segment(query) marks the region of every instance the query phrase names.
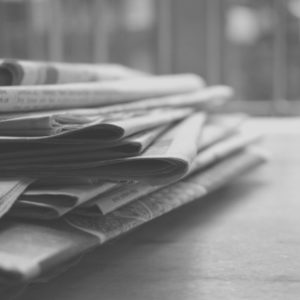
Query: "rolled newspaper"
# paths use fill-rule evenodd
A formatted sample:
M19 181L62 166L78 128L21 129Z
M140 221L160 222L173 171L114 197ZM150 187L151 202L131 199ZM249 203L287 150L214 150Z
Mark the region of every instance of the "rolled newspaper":
M130 77L143 76L147 74L116 64L94 64L72 63L37 61L30 61L7 59L0 61L0 86L11 85L31 85L54 84L60 84L78 82L88 82L120 79Z

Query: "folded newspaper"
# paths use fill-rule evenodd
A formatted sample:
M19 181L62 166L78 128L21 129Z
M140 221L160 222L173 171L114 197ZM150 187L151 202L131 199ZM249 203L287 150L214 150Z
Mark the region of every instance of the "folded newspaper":
M179 74L177 75L147 76L131 78L127 78L116 81L91 82L87 83L76 83L28 86L4 86L0 87L0 112L36 111L40 110L85 107L92 107L137 101L145 98L164 96L197 91L203 88L204 84L203 80L199 76L192 74Z
M205 117L204 113L195 113L172 127L160 136L141 155L137 156L104 160L101 156L101 151L86 155L67 154L60 156L29 157L22 159L0 159L0 166L3 174L7 176L11 176L16 173L33 177L42 177L59 176L64 177L92 176L100 178L119 181L130 180L144 180L157 183L173 180L181 177L187 172L196 156L197 150L197 143L203 128Z
M44 273L58 268L73 258L89 249L121 235L142 224L185 204L200 198L264 162L266 155L256 147L262 137L258 134L250 134L242 127L248 118L243 114L227 115L215 113L233 96L233 89L227 86L206 86L202 78L193 74L186 74L155 76L116 65L95 65L2 60L0 64L0 166L0 280L7 283L28 282Z
M231 157L201 172L197 172L183 180L144 196L104 216L100 214L89 215L77 213L67 215L64 219L49 223L5 218L2 222L0 233L0 280L9 284L15 284L28 282L45 273L58 269L67 262L90 249L119 236L143 224L183 205L201 198L214 190L238 177L262 163L265 159L259 151L249 149Z
M174 122L184 118L191 114L193 110L189 108L179 109L166 109L162 108L148 111L129 113L123 113L121 117L119 114L104 117L98 116L90 116L74 115L66 113L40 117L26 117L2 121L0 121L0 134L2 135L1 142L10 142L49 140L49 137L54 138L68 138L66 142L70 141L70 138L79 139L80 144L82 144L82 139L87 140L91 139L103 142L118 140L136 133L162 125Z
M124 183L112 183L107 181L94 184L87 184L79 186L71 186L69 185L57 187L53 186L30 186L18 199L10 213L13 215L41 219L47 219L58 218L72 210L80 205L79 212L92 213L98 212L106 214L140 197L162 188L168 185L151 185L146 182ZM184 177L196 172L204 169L241 151L250 145L254 144L261 136L254 134L248 134L239 132L225 139L219 141L214 145L208 148L200 147L190 169ZM91 190L93 197L85 191Z

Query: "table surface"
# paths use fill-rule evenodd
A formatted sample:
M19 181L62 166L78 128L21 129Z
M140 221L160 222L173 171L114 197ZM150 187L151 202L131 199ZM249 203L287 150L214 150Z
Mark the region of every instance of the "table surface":
M114 299L118 300L135 299L170 299L174 300L217 299L299 299L300 291L300 130L300 119L256 119L249 124L249 128L268 132L264 145L272 154L269 164L208 196L149 223L135 231L84 256L82 260L63 274L46 282L36 283L26 289L18 299L23 300L77 300Z

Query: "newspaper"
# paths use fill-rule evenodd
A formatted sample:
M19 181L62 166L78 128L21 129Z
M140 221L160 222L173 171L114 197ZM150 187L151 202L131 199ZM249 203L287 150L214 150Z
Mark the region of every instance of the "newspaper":
M180 108L189 107L198 110L205 110L212 109L225 104L233 95L233 89L227 86L212 86L208 87L204 87L201 89L194 92L189 92L181 94L161 97L149 98L144 99L141 101L136 101L128 103L110 105L98 108L83 108L71 109L49 110L43 112L7 113L0 113L0 121L2 121L20 118L28 118L49 117L53 115L62 114L66 113L66 114L84 117L85 116L94 116L103 117L109 115L116 115L118 112L120 117L127 116L128 112L132 113L148 111L151 109L172 108Z
M47 157L51 155L55 156L59 156L64 154L76 160L76 152L79 159L82 159L83 153L93 158L93 151L97 152L97 156L101 151L101 146L99 150L94 144L89 145L79 145L70 152L70 148L52 148L46 145L46 148L40 148L35 145L33 149L24 149L24 147L20 147L19 152L13 152L10 157L10 150L7 155L2 154L1 158L7 160L13 158L15 163L22 163L26 158ZM254 135L243 135L239 134L216 145L200 153L193 162L190 171L213 163L223 158L253 142L258 138ZM100 199L99 206L103 213L107 213L114 209L131 201L142 195L144 195L159 188L158 186L150 186L145 183L136 183L138 184L124 185L120 186L117 191L113 191ZM166 130L166 126L157 128L141 133L124 140L117 146L115 151L112 147L107 149L107 157L111 156L120 157L131 154L128 151L130 148L132 156L138 154L145 150L160 134ZM217 131L216 128L221 129L226 129L225 123L228 129L233 129L235 124L244 118L241 116L218 116L205 125L200 140L205 143L209 140L211 143L210 133L219 133L214 135L215 140L218 135L221 140L228 135L227 131L221 130ZM70 208L66 209L56 205L54 200L51 206L50 203L31 203L23 199L17 202L17 206L22 206L22 213L26 212L31 204L34 206L32 214L37 215L47 213L44 218L56 217L60 216L70 210ZM70 179L69 182L61 182L54 178L49 178L46 182L46 189L51 193L57 195L56 190L62 191L62 186L75 183L75 186L90 186L100 184L99 179L87 177L78 182L75 178ZM203 149L201 142L198 146L198 151ZM102 156L105 157L105 153L102 148ZM45 190L45 181L41 189ZM37 187L36 191L42 190ZM124 147L124 151L122 154L122 147ZM34 191L34 188L28 189ZM75 203L73 207L78 206ZM41 199L44 197L42 193ZM65 198L65 194L61 197ZM88 195L85 199L89 199ZM99 198L95 196L95 199Z
M117 181L124 180L145 180L154 184L161 184L181 178L189 169L197 153L197 142L202 131L205 120L205 115L197 112L169 129L147 148L145 152L138 156L108 160L98 160L93 157L86 156L79 160L75 160L71 157L65 154L64 159L57 157L57 162L54 157L50 157L39 163L28 162L20 160L17 163L13 160L9 161L5 160L0 161L1 170L6 176L12 174L25 174L30 177L33 176L38 178L43 177L55 176L66 177L75 176L83 177L88 176Z
M44 219L51 219L60 217L78 206L91 199L115 188L119 185L111 182L102 182L97 184L81 185L59 186L54 188L44 187L38 187L28 188L18 199L10 212L10 215L33 218Z
M260 164L263 160L260 155L246 152L244 157L239 157L239 162L232 160L225 165L215 165L213 169L208 169L206 173L197 174L158 192L142 198L108 215L91 217L74 215L68 215L63 220L56 222L38 222L12 219L8 218L2 222L0 240L1 249L0 257L1 281L11 285L16 289L16 284L27 283L40 275L52 273L51 270L63 267L74 257L79 255L112 238L116 237L148 221L194 200L209 201L209 198L200 199L202 195L238 177L243 173Z
M149 194L166 186L156 185L150 185L144 182L137 182L129 184L124 184L120 185L115 189L103 195L99 195L88 201L80 207L79 207L73 212L76 213L88 215L101 214L105 215L141 197Z
M66 137L69 138L63 142L70 143L73 138L77 140L77 143L82 144L82 141L93 140L100 140L104 142L119 140L136 133L152 128L177 121L186 117L194 111L190 108L178 109L157 108L149 111L125 113L119 114L118 113L104 116L87 116L68 114L56 114L48 116L23 117L0 121L0 143L15 142L33 142L45 140L52 138L60 138L59 141L62 142L62 138Z
M0 218L10 209L17 199L24 191L30 184L34 182L34 179L30 178L2 178L1 176L0 181Z
M106 214L140 197L149 194L163 187L150 185L144 182L136 182L138 183L122 184L117 185L104 194L100 193L92 197L85 197L85 201L79 203L84 206L78 210L81 213L89 214L99 213ZM24 216L29 214L30 217L43 218L58 217L72 209L61 208L62 204L60 194L64 199L70 188L67 186L65 191L64 187L57 188L55 186L51 188L47 187L37 188L33 186L24 193L24 195L29 195L29 199L36 198L30 211L30 207L32 201L28 202L28 198L21 197L16 204L17 213ZM192 166L186 175L202 170L207 166L222 160L256 142L259 136L253 134L241 133L236 133L235 136L228 137L224 139L205 150L200 147L200 151L192 164ZM42 200L45 194L47 190L47 203ZM82 194L86 190L86 186L94 186L92 185L83 185ZM55 195L59 199L58 204L55 198L48 195ZM78 203L74 203L72 208L78 207ZM202 136L206 130L206 125L205 125ZM27 208L28 213L25 212Z
M250 145L259 141L263 137L259 134L255 133L239 133L235 135L208 148L207 148L199 153L194 161L189 173L192 173L209 166L216 162L221 160L236 152L241 150Z
M71 63L36 61L28 61L20 60L7 59L0 61L0 85L31 85L54 84L59 84L77 82L86 82L110 80L115 80L129 77L144 76L144 73L120 65L112 64L93 64Z
M197 110L207 110L208 108L212 108L224 105L227 101L233 97L233 90L231 87L223 85L212 86L204 87L199 90L191 92L184 93L177 95L166 96L162 97L148 98L137 102L120 104L114 105L98 108L87 108L75 109L64 111L75 114L88 115L98 115L109 114L119 112L123 113L128 111L145 110L167 107L166 108L172 107L173 108L191 107Z
M153 129L137 134L126 139L112 147L106 148L101 145L98 148L97 144L85 145L79 145L75 147L73 145L66 147L58 147L55 144L53 148L48 146L40 148L35 145L31 148L23 152L21 148L19 151L1 153L1 160L5 160L9 164L13 164L17 165L24 164L24 162L30 166L29 164L41 162L48 163L55 162L56 163L69 161L82 161L86 160L91 161L96 160L113 159L141 155L162 133L166 131L167 127L160 127ZM54 181L53 186L58 179L52 178L48 180Z
M125 79L114 81L87 83L45 85L29 86L16 86L0 87L0 112L10 112L31 111L51 109L101 106L140 100L145 98L156 97L195 91L201 89L204 85L203 80L198 76L194 74L179 74L177 75L149 76Z
M153 186L143 182L138 182L133 184L122 185L106 194L102 196L96 197L91 201L86 202L79 211L89 214L90 213L99 213L106 214L126 204L163 187L161 186ZM203 151L200 151L193 162L189 172L185 175L187 176L195 172L199 172L208 166L216 163L224 159L226 159L231 155L246 148L248 146L257 142L260 136L252 134L236 134L236 136L229 137L210 147Z
M201 148L203 150L218 142L239 132L240 127L243 126L244 122L247 120L247 116L243 114L238 113L236 114L226 114L209 115L206 125L200 140L199 141L199 149Z
M256 151L247 150L217 164L203 172L196 173L178 182L168 186L160 190L145 196L122 207L104 216L100 215L90 215L70 214L65 216L65 220L71 225L79 229L94 235L99 238L100 244L117 237L153 219L192 201L200 198L239 176L250 169L256 167L265 161L265 157Z
M73 185L80 185L78 186L84 185L88 185L101 184L104 180L96 177L89 176L73 177L60 177L54 176L56 177L45 177L37 178L33 185L32 184L31 188L35 187L39 187L46 188L51 187L52 189L58 187L63 187Z
M117 143L103 144L97 140L86 143L81 140L81 143L63 144L39 144L37 143L24 145L23 143L13 147L8 147L11 145L4 145L0 151L1 158L0 163L1 165L1 160L5 160L6 164L24 164L25 162L28 164L42 162L49 162L53 161L57 162L61 161L63 162L67 160L82 161L88 158L88 160L99 160L135 156L139 155L143 152L161 135L167 130L168 126L163 126L141 132L131 136Z

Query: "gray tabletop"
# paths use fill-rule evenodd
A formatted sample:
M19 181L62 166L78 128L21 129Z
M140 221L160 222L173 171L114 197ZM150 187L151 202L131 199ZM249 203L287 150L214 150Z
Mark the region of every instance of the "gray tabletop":
M114 299L118 300L135 299L215 299L299 299L300 292L300 120L294 119L270 120L258 119L249 124L249 128L255 128L269 133L264 145L272 154L270 162L260 169L244 177L208 196L145 225L133 232L88 254L78 263L61 275L47 282L37 283L27 288L18 299L23 300L75 300Z

